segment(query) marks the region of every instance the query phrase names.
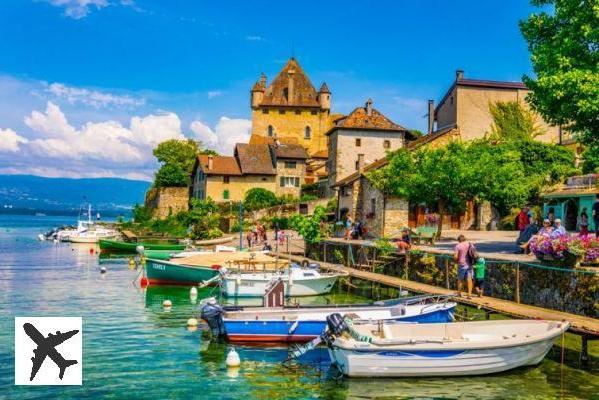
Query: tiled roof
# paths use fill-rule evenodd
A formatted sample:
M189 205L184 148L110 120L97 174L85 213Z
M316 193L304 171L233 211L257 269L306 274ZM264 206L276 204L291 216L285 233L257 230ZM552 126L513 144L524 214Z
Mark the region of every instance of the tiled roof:
M333 186L338 187L343 186L347 184L352 183L360 178L366 172L383 167L389 163L387 157L384 157L371 163L366 166L361 170L357 171L335 183Z
M423 135L417 139L408 143L406 148L414 149L439 138L458 128L456 124L452 124L437 130L429 134Z
M244 144L238 143L235 149L235 153L241 168L242 173L245 174L276 175L276 172L272 160L269 146L264 144Z
M266 89L263 99L260 105L279 106L294 106L319 107L316 90L296 60L292 57ZM289 82L290 76L292 76L293 82L293 91L292 96L290 99Z
M328 87L325 82L323 82L319 90L319 93L331 93Z
M326 149L322 149L324 150L320 150L314 153L309 157L313 158L320 158L327 159L328 157L328 150Z
M277 158L300 159L307 159L308 155L305 149L301 145L297 144L280 144L273 147Z
M408 132L407 129L393 122L377 110L371 107L371 101L364 107L359 107L355 109L347 116L337 119L331 129L326 133L327 135L331 133L336 129L342 128L353 129L376 130L380 130L402 132ZM368 112L368 108L370 108L370 113Z
M229 175L238 176L242 174L240 167L237 162L236 157L226 156L213 156L213 162L212 169L208 169L208 163L209 155L198 155L197 159L198 159L199 166L205 174L210 175Z

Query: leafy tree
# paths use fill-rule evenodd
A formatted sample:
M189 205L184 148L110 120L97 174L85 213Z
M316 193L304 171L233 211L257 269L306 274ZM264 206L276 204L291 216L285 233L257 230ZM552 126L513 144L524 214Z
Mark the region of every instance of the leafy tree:
M245 193L244 200L243 204L245 209L249 211L253 211L274 206L278 203L278 199L274 193L266 189L262 188L253 188Z
M317 206L314 210L314 214L309 216L298 214L292 216L289 221L291 228L298 232L304 239L307 243L315 243L321 241L322 237L326 235L326 228L325 230L322 223L326 217L326 212L325 208L321 206Z
M181 167L185 171L190 173L193 167L196 157L200 150L198 143L190 139L182 140L176 139L172 139L160 143L153 151L154 155L163 166L168 165L176 165Z
M138 223L145 223L151 220L152 218L152 210L149 208L143 205L137 204L135 204L133 208L133 217L135 222Z
M537 126L535 115L529 110L525 108L519 103L515 101L501 102L489 103L489 109L493 118L493 123L489 137L494 140L504 141L521 140L531 140L545 132Z
M210 198L205 200L191 199L191 207L186 216L186 224L191 227L190 236L194 239L210 239L220 237L223 233L219 228L221 216L219 212L219 206Z
M533 0L532 4L540 7L552 6L551 14L543 11L532 15L526 20L520 22L521 31L528 42L532 63L536 78L524 76L524 82L532 91L527 98L535 109L550 123L563 125L578 135L585 144L595 147L599 146L599 69L599 5L597 0Z
M582 169L585 174L591 173L595 173L599 171L599 146L594 146L586 148L582 155L583 159Z
M168 187L172 186L179 187L184 187L189 185L189 174L181 165L175 164L165 164L156 172L155 177L154 185L157 187Z

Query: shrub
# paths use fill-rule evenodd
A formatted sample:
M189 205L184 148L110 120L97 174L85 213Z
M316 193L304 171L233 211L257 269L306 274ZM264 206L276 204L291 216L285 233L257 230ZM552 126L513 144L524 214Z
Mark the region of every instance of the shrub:
M278 200L275 194L268 190L261 188L253 188L246 192L243 203L245 209L249 211L253 211L273 206L277 204Z

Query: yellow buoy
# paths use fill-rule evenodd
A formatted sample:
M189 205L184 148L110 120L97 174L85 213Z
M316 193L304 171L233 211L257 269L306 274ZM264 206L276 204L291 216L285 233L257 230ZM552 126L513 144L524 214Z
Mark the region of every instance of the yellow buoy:
M195 318L189 318L187 321L187 326L190 327L194 327L198 325L198 320Z

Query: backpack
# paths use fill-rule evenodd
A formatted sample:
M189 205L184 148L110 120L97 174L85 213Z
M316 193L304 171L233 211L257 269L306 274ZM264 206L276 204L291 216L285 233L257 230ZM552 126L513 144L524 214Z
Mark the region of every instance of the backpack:
M466 260L470 266L472 266L476 263L479 258L478 252L477 251L475 247L472 243L469 243L468 251L467 252L466 256Z

